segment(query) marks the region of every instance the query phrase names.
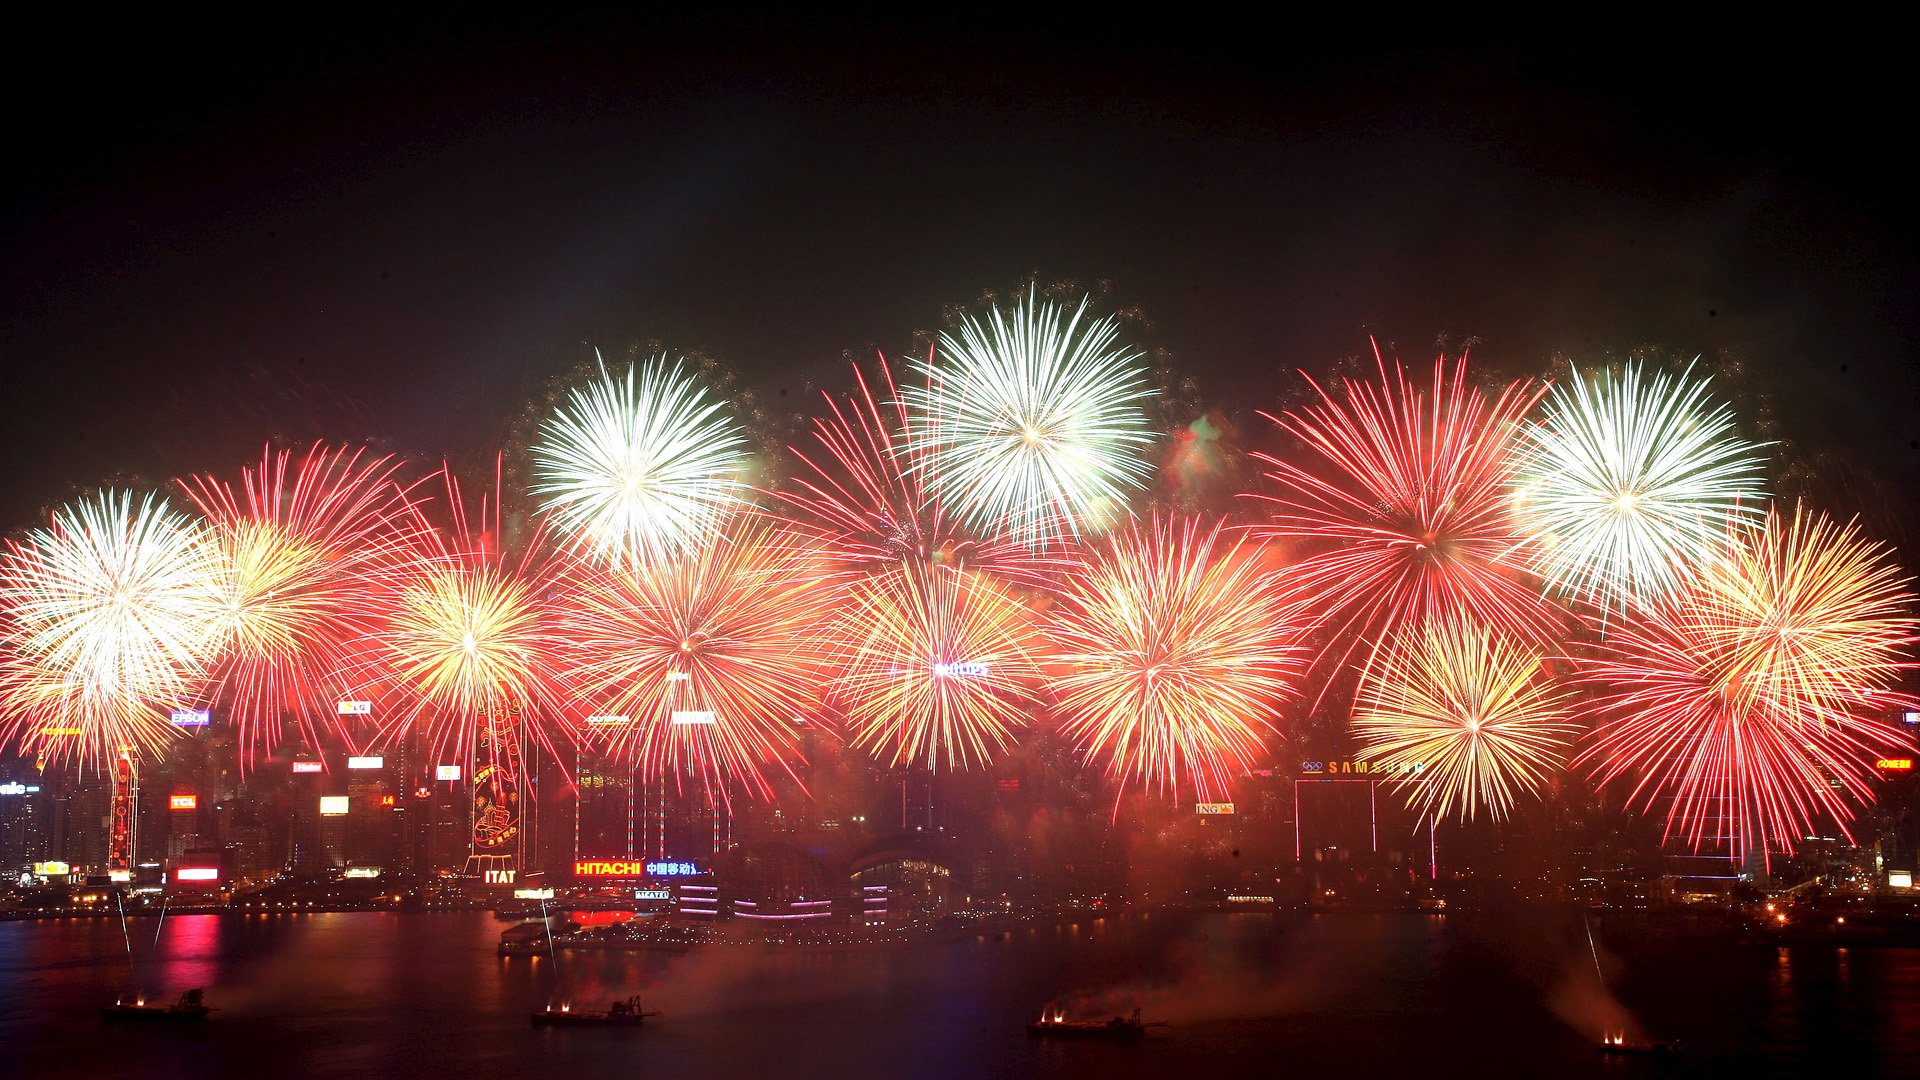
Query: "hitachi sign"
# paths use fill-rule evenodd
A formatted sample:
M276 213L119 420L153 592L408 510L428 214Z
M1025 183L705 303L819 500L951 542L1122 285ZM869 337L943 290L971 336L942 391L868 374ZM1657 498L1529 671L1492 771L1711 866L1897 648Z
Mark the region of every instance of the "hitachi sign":
M576 877L643 877L648 875L646 863L641 860L613 859L583 859L575 861L574 870Z

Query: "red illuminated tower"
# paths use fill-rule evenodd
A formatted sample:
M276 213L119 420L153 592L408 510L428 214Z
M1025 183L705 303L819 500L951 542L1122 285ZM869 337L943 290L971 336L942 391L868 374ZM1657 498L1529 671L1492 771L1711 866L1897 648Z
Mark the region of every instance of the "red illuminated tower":
M113 785L110 814L110 828L107 867L109 875L114 881L129 881L134 870L137 839L137 819L138 773L129 751L123 748L114 764Z

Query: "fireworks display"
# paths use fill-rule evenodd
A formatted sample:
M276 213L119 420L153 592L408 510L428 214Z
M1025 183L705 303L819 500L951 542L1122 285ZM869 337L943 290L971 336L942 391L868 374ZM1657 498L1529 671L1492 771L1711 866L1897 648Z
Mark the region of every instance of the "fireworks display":
M1739 859L1751 851L1790 850L1821 821L1832 820L1844 833L1855 804L1870 800L1874 760L1905 739L1876 714L1904 703L1890 685L1909 665L1903 653L1915 637L1911 595L1886 551L1820 515L1798 510L1737 529L1722 558L1710 559L1697 576L1668 596L1632 605L1608 631L1597 658L1585 665L1598 725L1579 761L1592 767L1603 785L1625 785L1630 800L1665 815L1668 832L1697 847L1725 843Z
M1666 592L1692 566L1716 551L1731 523L1764 514L1760 484L1762 462L1755 447L1734 436L1730 410L1706 408L1707 381L1646 373L1631 363L1619 374L1606 371L1561 385L1548 400L1542 421L1523 427L1523 447L1515 481L1516 518L1529 537L1528 561L1533 571L1558 588L1602 607L1619 605L1626 596Z
M1248 773L1271 777L1283 741L1312 754L1346 753L1398 786L1424 821L1501 819L1575 769L1665 823L1669 839L1745 859L1849 820L1875 795L1877 761L1905 744L1892 724L1917 627L1892 553L1820 514L1763 503L1763 459L1699 379L1627 367L1576 377L1553 393L1529 379L1480 388L1461 359L1436 361L1430 382L1375 353L1376 376L1310 384L1310 400L1272 417L1286 445L1270 450L1253 521L1175 519L1150 487L1147 371L1114 322L1028 293L1014 305L963 321L916 365L925 385L899 387L884 358L828 404L759 506L746 485L748 434L686 368L663 357L593 380L564 397L530 448L532 510L503 518L499 486L472 517L445 468L446 499L425 498L400 459L324 446L266 453L233 484L207 475L185 481L198 521L153 497L106 490L61 509L0 552L0 739L9 753L93 766L162 753L182 722L232 730L245 768L299 739L318 752L423 737L437 758L517 799L529 750L596 749L656 792L691 787L722 807L737 793L771 799L782 776L808 790L807 758L841 740L881 767L911 773L996 768L1001 791L1023 769L1104 772L1111 791L1176 802L1229 800ZM1184 432L1196 444L1235 429L1224 410ZM1219 471L1224 460L1171 453L1168 469ZM1297 696L1311 699L1298 730L1282 729L1279 711Z
M763 773L769 767L791 771L797 726L818 713L822 666L815 652L815 624L831 612L838 584L825 556L763 521L747 520L729 528L723 539L672 559L601 569L581 568L570 580L560 607L556 660L561 680L592 714L587 733L648 778L691 777L723 798L734 784L762 797L771 793Z
M853 744L892 765L963 769L982 764L1006 749L1029 721L1036 673L1028 611L1004 585L983 573L915 562L872 575L853 584L832 631L842 656L842 672L830 683L830 701L844 714Z
M1177 800L1184 790L1203 802L1227 792L1232 780L1262 758L1265 740L1279 732L1270 717L1290 691L1295 665L1289 645L1288 604L1279 577L1257 546L1227 539L1218 525L1206 529L1191 521L1178 525L1157 521L1117 534L1093 556L1084 572L1071 577L1047 627L1053 642L1050 689L1059 704L1060 732L1080 745L1116 779Z
M1316 384L1319 401L1275 419L1304 446L1304 465L1269 454L1259 455L1280 493L1271 496L1270 533L1299 540L1309 552L1289 573L1304 599L1330 630L1341 660L1357 646L1377 647L1384 631L1432 620L1470 620L1530 642L1555 640L1561 617L1514 563L1512 553L1521 539L1507 511L1507 484L1513 469L1512 445L1517 424L1543 392L1526 382L1507 385L1491 400L1466 382L1466 361L1448 362L1436 362L1430 391L1422 392L1399 367L1380 360L1378 384L1345 381L1338 397Z
M1143 453L1154 440L1140 405L1151 393L1139 354L1120 343L1113 318L1086 321L1087 301L1070 311L1030 293L1009 312L996 308L986 320L965 318L957 334L941 334L937 361L920 366L927 387L905 389L903 397L912 409L912 441L931 482L971 527L984 532L1002 532L1032 549L1098 530L1128 515L1128 494L1142 487L1151 469Z
M1383 652L1362 683L1352 725L1358 748L1376 769L1396 778L1425 819L1435 820L1457 813L1463 821L1485 812L1495 819L1506 817L1517 795L1536 792L1562 766L1577 728L1568 721L1567 695L1547 676L1540 653L1462 621L1429 621L1404 629Z
M240 492L209 476L194 478L184 485L207 519L219 564L214 581L219 597L214 695L238 733L243 764L281 744L283 717L292 716L308 745L317 745L319 724L338 724L335 704L345 690L338 677L349 663L349 645L367 636L377 620L368 603L371 579L391 571L413 543L416 514L394 477L398 463L387 457L364 460L362 453L316 447L295 462L289 452L265 453L258 468L244 471Z
M536 469L532 491L547 512L556 535L603 562L614 562L662 556L698 547L711 538L720 521L740 503L746 491L741 475L746 463L745 434L685 367L662 356L619 377L605 373L570 394L554 413L531 450Z
M0 647L0 689L7 742L25 753L96 766L115 758L123 748L152 754L177 732L169 723L170 711L187 707L198 697L204 666L216 642L220 597L213 584L221 564L206 532L174 511L158 496L106 489L55 512L48 527L34 530L0 556Z

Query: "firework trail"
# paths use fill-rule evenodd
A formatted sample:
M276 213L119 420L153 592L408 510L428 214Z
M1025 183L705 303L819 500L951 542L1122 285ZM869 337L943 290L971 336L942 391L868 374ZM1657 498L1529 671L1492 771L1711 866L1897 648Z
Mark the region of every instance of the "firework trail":
M692 777L723 800L734 784L763 798L772 796L764 771L771 766L791 775L796 750L796 726L819 712L820 661L817 623L834 608L840 585L825 556L802 543L802 538L763 519L742 518L728 527L719 541L672 558L612 567L575 567L559 604L557 661L560 680L592 710L588 732L648 778Z
M536 476L532 489L558 538L605 564L663 557L707 543L727 516L740 506L747 489L742 477L747 460L745 433L682 363L670 363L664 355L615 377L607 373L567 395L531 447Z
M930 480L971 528L983 533L1003 532L1016 543L1038 549L1100 529L1128 515L1127 497L1142 487L1152 468L1143 455L1154 439L1140 405L1151 393L1139 353L1117 342L1118 326L1111 317L1084 323L1087 300L1070 313L1060 305L1040 302L1033 290L1009 313L996 308L987 320L965 319L957 335L942 333L937 348L945 363L918 365L927 381L926 388L908 388L901 394L912 415L911 442Z
M1700 848L1724 842L1738 861L1752 851L1789 851L1825 817L1845 832L1855 804L1871 801L1875 758L1905 738L1876 714L1911 704L1890 687L1911 665L1903 652L1916 636L1911 594L1885 549L1816 513L1796 508L1790 520L1771 512L1761 524L1737 527L1722 556L1705 564L1696 578L1665 597L1630 604L1584 667L1597 728L1575 764L1589 766L1602 784L1628 786L1628 801L1653 810L1664 802L1668 835Z
M154 496L105 489L54 512L49 525L7 545L0 568L0 741L22 754L98 767L117 758L123 748L154 755L178 732L169 722L170 711L190 705L200 693L215 641L220 599L212 584L218 569L217 553L207 533Z
M363 460L362 452L315 447L296 461L289 452L264 452L258 469L244 469L239 492L215 477L193 477L182 484L207 520L218 559L213 582L221 600L212 694L223 703L238 734L242 767L280 745L284 717L291 715L308 744L316 746L321 725L340 729L335 703L346 694L339 675L349 666L352 643L367 637L379 620L369 603L377 580L388 575L419 540L411 502L394 480L399 463L389 456Z
M1290 645L1289 602L1277 572L1259 547L1192 520L1177 525L1156 519L1145 530L1133 525L1093 553L1084 571L1069 578L1046 627L1056 649L1049 684L1061 717L1060 731L1101 761L1123 793L1128 784L1177 800L1185 790L1202 802L1228 792L1233 777L1251 767L1276 729L1269 718L1290 692L1297 663Z
M1561 385L1548 400L1543 420L1523 427L1514 490L1515 516L1529 540L1525 557L1532 570L1556 588L1601 608L1620 606L1628 596L1647 596L1673 589L1692 566L1717 551L1730 525L1763 517L1759 448L1734 436L1732 416L1727 407L1707 408L1707 380L1646 373L1631 363L1620 373L1602 372Z
M1508 385L1492 400L1466 383L1466 361L1436 361L1431 389L1423 393L1396 362L1391 369L1376 351L1379 383L1344 381L1340 398L1314 383L1320 400L1272 420L1303 444L1305 465L1259 453L1280 493L1263 499L1273 504L1267 533L1303 541L1308 552L1288 574L1303 601L1330 633L1329 658L1338 665L1364 644L1370 660L1387 630L1431 620L1469 620L1527 642L1549 643L1560 637L1562 616L1510 557L1521 539L1507 511L1515 426L1544 392L1526 381Z
M1463 822L1484 811L1497 820L1507 817L1517 794L1533 794L1562 767L1577 729L1569 720L1568 696L1545 672L1539 652L1465 622L1440 620L1403 628L1383 651L1361 684L1352 727L1360 754L1378 767L1403 778L1402 788L1427 819L1436 820L1457 812Z
M913 562L854 581L829 632L837 648L839 673L829 685L829 700L845 718L854 745L893 765L962 769L984 764L1011 744L1016 732L1027 727L1037 673L1031 649L1032 630L1027 610L1005 585L985 573Z

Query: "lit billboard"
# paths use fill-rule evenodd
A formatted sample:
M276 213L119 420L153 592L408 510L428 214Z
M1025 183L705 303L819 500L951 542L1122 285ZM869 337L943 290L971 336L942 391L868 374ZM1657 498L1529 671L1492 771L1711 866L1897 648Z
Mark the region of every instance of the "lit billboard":
M375 770L384 768L384 756L355 756L348 758L347 765L348 770Z
M461 765L440 765L436 767L435 776L436 781L460 781L462 774Z
M198 805L197 794L174 794L169 796L169 809L175 811L196 810Z
M1915 765L1912 758L1882 758L1875 761L1876 768L1886 771L1911 771Z
M670 724L677 726L708 725L715 725L718 719L713 711L684 710L675 710L670 713Z
M349 812L349 798L345 796L322 796L319 800L319 813L323 816L343 816Z
M218 867L178 867L173 872L173 881L178 882L210 882L217 881L220 873Z
M210 725L210 712L206 710L173 710L170 716L170 720L173 725L179 727L204 727Z
M371 715L371 701L348 700L337 702L337 715Z
M319 773L323 771L323 767L320 762L312 761L293 761L290 766L293 774L306 774Z
M1224 803L1196 803L1196 813L1200 815L1234 815L1236 811L1235 804L1230 802Z

